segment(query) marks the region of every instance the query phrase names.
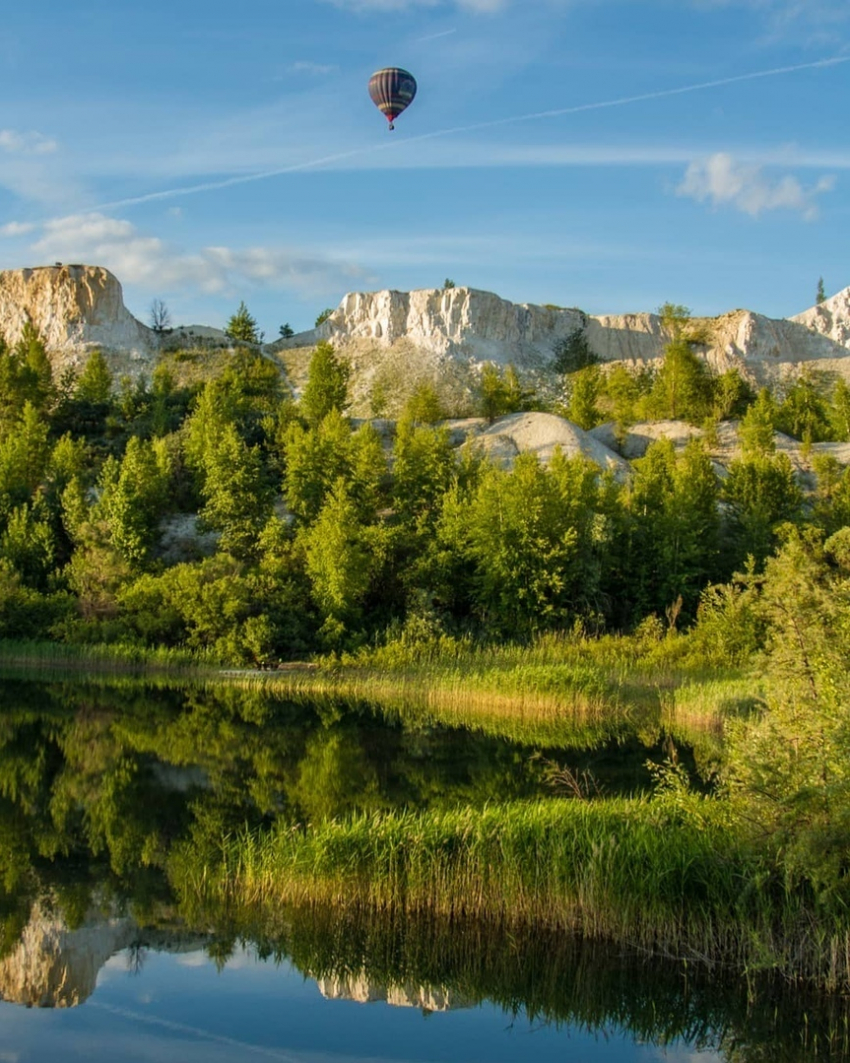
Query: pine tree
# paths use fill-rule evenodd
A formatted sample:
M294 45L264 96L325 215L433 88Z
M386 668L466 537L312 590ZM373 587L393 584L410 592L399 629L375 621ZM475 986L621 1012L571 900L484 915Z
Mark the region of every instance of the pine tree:
M237 311L229 320L225 328L226 335L232 340L238 343L258 344L261 342L256 321L250 313L244 301L242 301Z

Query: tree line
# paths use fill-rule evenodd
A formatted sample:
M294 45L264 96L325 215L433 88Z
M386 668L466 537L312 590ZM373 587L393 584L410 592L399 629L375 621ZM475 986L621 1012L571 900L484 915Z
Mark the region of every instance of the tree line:
M328 343L315 348L303 394L295 402L275 365L250 348L237 349L220 375L192 387L181 387L161 364L148 380L114 380L103 354L94 351L81 371L55 374L36 330L28 326L18 344L0 344L0 637L184 647L230 662L258 663L350 648L407 633L469 634L482 639L529 639L543 632L580 626L589 631L630 631L649 615L684 625L693 619L706 586L729 581L736 570L760 571L789 525L829 535L850 522L850 474L831 457L815 457L813 487L804 491L788 458L774 447L777 428L808 441L850 437L850 390L804 375L778 396L764 389L756 395L737 374L710 375L680 325L657 372L563 366L569 416L580 424L608 418L623 426L640 416L684 417L710 429L679 451L666 439L653 444L623 483L584 458L556 454L548 466L523 453L509 471L488 463L473 443L454 448L435 389L424 383L412 392L391 434L349 418L349 366ZM490 418L537 403L513 369L486 368L480 381L479 412ZM721 479L708 453L712 428L731 415L739 418L740 455Z

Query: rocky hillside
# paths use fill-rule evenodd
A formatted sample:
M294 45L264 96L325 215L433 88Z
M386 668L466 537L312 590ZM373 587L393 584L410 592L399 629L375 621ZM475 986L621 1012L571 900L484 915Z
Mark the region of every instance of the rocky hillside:
M117 378L125 373L135 376L151 368L163 346L193 346L199 342L226 343L226 337L218 330L195 326L158 333L138 321L125 307L121 285L115 276L103 267L57 264L53 266L0 271L0 333L10 343L16 343L27 321L32 323L40 333L58 369L82 364L92 349L99 348L107 355Z
M377 381L422 376L457 380L459 388L469 367L490 361L532 371L550 365L562 340L582 328L591 348L603 361L648 362L660 358L670 338L657 315L649 313L592 317L577 309L511 303L494 294L468 288L403 292L349 293L320 327L268 346L266 352L281 359L298 387L299 368L317 341L328 340L350 357L354 370L355 398L368 392ZM163 347L227 345L227 338L218 330L196 326L157 334L133 317L125 307L120 282L102 266L60 265L0 272L0 333L14 343L28 319L39 329L58 367L80 363L94 346L106 352L117 375L149 371ZM850 378L850 288L790 320L775 320L743 309L696 322L704 358L719 371L735 366L757 385L795 375L808 362Z
M354 369L355 403L379 383L422 377L449 379L486 360L527 370L541 369L550 364L563 340L577 329L582 329L593 352L604 362L648 363L661 358L670 337L658 315L649 313L592 317L577 309L511 303L493 294L468 288L406 292L353 293L346 295L337 309L317 328L269 346L284 361L297 387L299 370L298 352L308 352L319 340L326 340L348 355ZM717 372L735 367L756 385L770 384L798 374L802 366L817 361L818 368L850 376L850 288L793 319L775 320L743 309L692 323L701 342L697 349Z

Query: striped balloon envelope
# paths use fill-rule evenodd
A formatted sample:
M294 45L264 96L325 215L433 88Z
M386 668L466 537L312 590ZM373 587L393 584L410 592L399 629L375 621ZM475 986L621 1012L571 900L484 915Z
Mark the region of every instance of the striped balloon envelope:
M394 129L394 119L408 107L416 95L417 85L414 77L408 71L395 67L387 67L374 73L369 82L369 93L373 101L389 121L389 130Z

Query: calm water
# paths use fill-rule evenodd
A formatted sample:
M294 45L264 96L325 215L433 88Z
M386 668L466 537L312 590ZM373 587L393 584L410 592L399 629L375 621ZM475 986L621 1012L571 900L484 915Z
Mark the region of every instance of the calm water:
M158 689L137 684L39 683L7 678L2 681L0 726L0 1063L45 1060L419 1060L472 1061L588 1059L610 1061L720 1059L735 1063L850 1058L843 1050L849 1012L843 1000L803 999L776 986L750 984L532 930L511 933L480 923L401 919L354 911L285 909L257 912L202 909L170 888L167 863L176 844L206 845L224 831L285 820L302 823L361 810L459 804L556 793L565 767L606 792L633 792L647 785L646 759L661 757L661 740L625 736L586 749L586 736L545 748L518 745L496 735L439 727L357 705L299 705L224 688Z

